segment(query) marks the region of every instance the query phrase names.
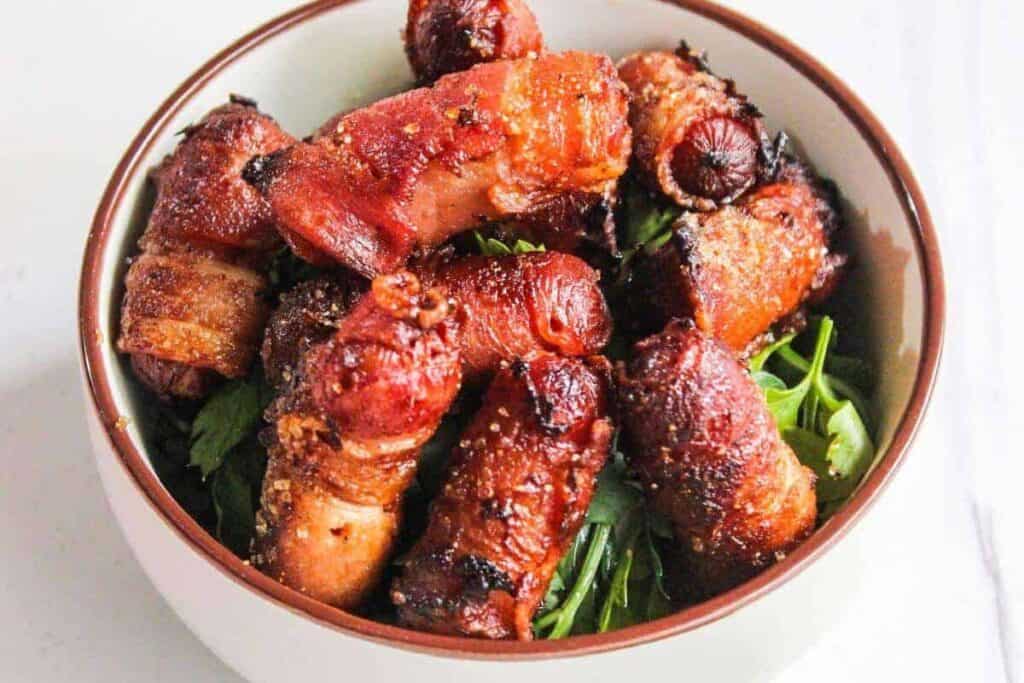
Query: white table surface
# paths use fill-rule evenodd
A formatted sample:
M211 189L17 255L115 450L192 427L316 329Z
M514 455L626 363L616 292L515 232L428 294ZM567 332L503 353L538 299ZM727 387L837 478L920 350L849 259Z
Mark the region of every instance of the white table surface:
M728 3L777 28L823 60L851 85L884 121L917 170L941 233L949 286L949 322L943 372L928 419L905 468L865 522L864 583L854 609L836 616L835 624L780 681L1024 681L1024 513L1021 375L1015 344L1023 332L1019 282L1012 280L1024 223L1015 211L1024 179L1021 11L1011 2L853 0L844 3L738 0ZM44 1L7 7L0 25L0 203L4 239L0 245L0 576L0 681L228 681L239 680L181 625L141 573L107 510L87 444L77 368L75 293L82 242L99 194L130 137L169 91L208 56L244 31L288 8L289 0L141 2L122 0Z

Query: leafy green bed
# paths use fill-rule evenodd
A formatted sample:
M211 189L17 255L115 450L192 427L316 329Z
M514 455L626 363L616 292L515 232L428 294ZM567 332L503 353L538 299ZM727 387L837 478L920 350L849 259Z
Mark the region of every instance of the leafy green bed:
M665 586L664 550L673 540L668 522L648 509L638 483L632 478L616 440L613 454L599 481L586 521L559 567L533 625L537 636L555 639L575 634L604 632L667 615L675 608ZM154 467L174 498L203 526L240 557L247 558L267 456L258 436L271 395L258 366L250 377L226 383L199 407L173 407L147 401L145 432ZM864 361L837 353L836 325L830 317L819 317L800 336L788 336L766 348L749 362L752 376L762 388L781 433L803 463L818 474L819 518L827 518L848 498L873 461L875 450L871 435L871 409L866 397L872 390L871 370ZM679 210L652 197L627 181L619 219L620 241L625 247L618 270L624 271L639 250L659 249L668 239ZM423 448L419 478L406 503L422 511L439 484L447 456L477 397L462 398L462 411L447 418L432 441ZM283 250L272 268L273 297L317 273ZM521 254L545 249L520 240L512 245L475 233L476 249L487 255ZM390 606L383 600L368 611L376 618L390 619ZM609 347L609 356L622 357L629 341L618 337ZM623 279L606 278L613 307ZM419 530L410 527L398 545L405 548Z

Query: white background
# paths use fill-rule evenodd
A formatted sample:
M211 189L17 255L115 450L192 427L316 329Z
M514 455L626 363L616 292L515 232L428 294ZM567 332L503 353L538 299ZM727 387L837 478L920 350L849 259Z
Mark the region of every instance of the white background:
M949 320L943 370L927 423L897 480L865 521L864 585L853 609L836 615L834 626L780 678L785 681L939 680L1024 682L1024 423L1020 361L1022 217L1018 210L1024 178L1024 52L1020 9L1012 2L853 0L844 3L738 0L728 3L778 29L815 54L853 87L885 123L917 170L942 237L949 290ZM0 681L231 681L238 680L181 625L142 575L108 513L86 440L76 358L75 290L83 238L105 181L135 131L173 87L216 50L251 28L289 8L288 0L142 2L83 0L17 3L0 21L0 331ZM675 672L666 672L685 679L685 661Z

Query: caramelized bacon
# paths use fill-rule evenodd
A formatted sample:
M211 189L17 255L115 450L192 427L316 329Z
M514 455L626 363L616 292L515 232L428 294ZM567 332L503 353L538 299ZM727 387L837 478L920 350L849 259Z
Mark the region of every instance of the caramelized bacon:
M634 131L634 160L644 179L653 189L660 190L686 209L711 210L734 199L770 172L773 156L758 111L741 95L737 94L731 81L719 79L710 73L699 56L692 53L684 46L681 55L658 51L637 53L619 62L619 74L631 92L630 123Z
M403 562L403 574L393 583L392 600L397 605L400 624L421 630L496 639L532 637L531 622L559 562L584 521L598 474L608 455L613 428L608 416L608 387L603 358L594 360L596 368L581 360L544 355L503 368L494 379L480 411L462 435L441 492L431 505L427 530Z
M634 309L649 329L656 329L674 317L695 319L697 326L740 353L752 348L773 323L791 314L820 288L831 288L846 257L828 252L829 237L839 220L834 196L825 185L811 178L809 172L794 160L786 160L776 182L760 187L741 198L736 204L703 214L685 214L677 224L673 240L651 255L641 255L634 269L634 287L630 295Z
M543 37L533 14L523 0L410 0L407 24L404 35L407 56L419 83L425 85L444 75L468 69L477 64L502 60L516 59L538 54L543 50Z
M279 389L285 387L295 376L299 361L311 347L328 339L367 289L366 282L354 274L342 273L322 276L299 284L295 288L281 296L279 304L268 320L261 352L265 376L271 385Z
M367 276L395 270L403 264L415 246L433 246L483 220L526 215L556 197L580 192L604 196L625 169L630 148L626 93L608 57L570 52L482 65L441 78L433 87L411 91L341 116L324 128L315 142L298 144L271 156L254 158L243 175L269 199L284 234L304 246L304 255L313 249Z
M498 257L469 256L417 270L424 282L444 291L458 303L461 332L460 343L464 374L467 380L484 378L494 372L502 361L510 361L542 351L551 351L567 356L584 356L598 353L608 341L611 331L611 317L598 283L599 274L581 260L571 255L552 252L535 252L521 255Z
M460 382L460 366L456 338L457 324L452 318L445 298L434 291L423 292L416 277L403 272L378 278L329 340L310 349L301 360L296 381L270 408L269 468L265 479L254 550L254 564L272 577L321 601L343 608L355 607L374 588L388 559L399 524L400 498L414 476L420 447L430 438L457 393Z
M741 583L781 557L812 532L816 516L815 475L800 463L790 448L782 441L761 392L730 350L689 324L676 321L662 333L637 343L632 360L618 371L618 394L627 453L655 508L667 516L673 524L683 560L686 598L696 600L707 598Z
M269 205L239 176L250 156L272 152L295 141L249 101L234 96L231 102L212 111L198 123L185 130L183 141L153 174L158 196L140 245L142 253L135 258L127 276L118 350L132 355L132 365L139 379L162 397L201 398L220 376L237 377L248 372L267 311L261 295L268 285L262 271L268 252L279 245Z

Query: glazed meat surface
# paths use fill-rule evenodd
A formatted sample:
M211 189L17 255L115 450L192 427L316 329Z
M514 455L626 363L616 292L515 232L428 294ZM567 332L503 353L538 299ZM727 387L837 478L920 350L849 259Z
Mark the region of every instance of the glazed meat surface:
M417 274L430 286L439 288L458 303L461 334L460 343L464 375L467 381L484 379L496 370L502 361L512 361L544 350L567 356L585 356L598 353L608 341L611 333L611 317L603 295L598 285L599 274L580 259L570 255L553 252L536 252L522 255L498 257L469 256L418 269Z
M445 297L434 291L423 292L417 279L406 271L375 279L369 292L342 321L331 338L307 351L299 363L299 379L269 409L269 463L257 522L253 564L281 582L316 599L345 609L357 606L376 585L390 556L400 521L400 499L414 476L420 447L430 438L458 392L461 377L455 323Z
M816 290L831 287L846 257L829 252L829 238L839 221L834 194L815 180L801 164L787 159L776 181L753 190L734 204L712 212L684 215L674 228L674 238L652 255L643 255L637 260L634 272L633 307L648 330L657 329L673 317L693 318L698 326L739 353L752 349L772 324L795 311L809 297L820 298Z
M274 388L283 388L294 378L299 361L311 347L329 338L367 289L368 283L357 276L345 272L321 276L301 283L280 297L280 302L267 322L261 353L265 377Z
M583 360L543 355L507 366L496 375L479 412L461 437L441 492L431 505L427 530L402 563L405 568L391 589L400 623L416 629L494 639L532 639L531 622L559 561L584 521L598 474L607 457L613 430L608 414L607 380L602 358L592 366Z
M654 507L671 519L680 548L685 597L697 602L744 582L791 550L813 530L816 516L814 473L800 464L793 452L782 440L760 390L728 349L688 323L673 322L660 334L639 342L629 363L618 370L618 398L629 465L636 470Z
M411 0L404 37L407 56L419 83L426 85L447 74L466 70L477 64L525 57L538 54L543 50L543 37L532 12L523 0Z
M773 156L757 109L736 91L731 81L719 79L708 71L699 56L692 53L684 45L679 54L658 51L637 53L621 60L618 73L631 92L630 122L634 132L634 162L649 186L664 193L686 209L710 210L733 200L771 170Z
M252 101L232 96L232 101L210 112L199 123L186 128L182 142L152 175L156 188L156 201L140 244L141 252L133 261L127 276L118 349L132 356L132 366L141 381L163 397L201 398L220 376L237 377L244 375L252 362L267 310L261 296L267 286L264 271L268 253L280 244L268 203L241 178L241 169L252 156L273 152L294 142L271 118L259 112Z
M486 64L441 78L434 86L405 93L331 120L312 143L300 143L273 155L255 158L244 174L270 201L285 238L306 258L331 258L369 277L401 267L416 246L435 246L453 235L489 219L527 215L557 196L579 193L605 195L625 169L630 150L626 92L608 57L576 52Z

